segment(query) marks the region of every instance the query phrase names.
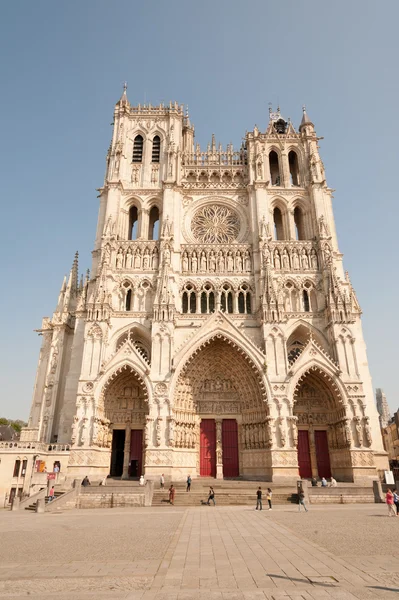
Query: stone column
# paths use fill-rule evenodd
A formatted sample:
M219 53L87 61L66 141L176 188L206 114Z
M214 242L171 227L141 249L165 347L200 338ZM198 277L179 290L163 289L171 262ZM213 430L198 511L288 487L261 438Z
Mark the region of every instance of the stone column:
M222 441L222 419L216 419L216 479L223 479L223 462Z
M123 467L122 479L127 479L129 478L129 474L128 469L129 471L130 453L131 430L131 426L130 423L126 425L125 434L124 456Z
M312 477L317 477L318 475L317 459L316 454L316 453L314 430L312 426L309 429L309 439L310 457L311 463Z

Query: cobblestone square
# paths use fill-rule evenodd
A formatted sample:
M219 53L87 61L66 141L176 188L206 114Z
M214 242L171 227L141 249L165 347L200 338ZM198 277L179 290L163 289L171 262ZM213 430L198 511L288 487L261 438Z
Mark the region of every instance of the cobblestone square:
M306 600L334 598L338 600L395 598L399 592L399 548L397 544L399 520L387 518L385 505L357 505L353 506L322 506L310 507L309 513L298 513L296 506L278 507L260 512L248 507L228 507L108 509L66 511L60 514L31 514L0 511L0 599L18 600L23 598L69 600L119 599L134 600L171 600L212 599L247 600L288 598Z

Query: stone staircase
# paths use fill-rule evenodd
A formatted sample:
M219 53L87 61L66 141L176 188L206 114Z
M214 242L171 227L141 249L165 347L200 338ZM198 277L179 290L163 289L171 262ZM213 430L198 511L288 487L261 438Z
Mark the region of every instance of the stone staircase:
M234 480L219 480L204 478L199 479L193 479L190 492L186 492L186 482L172 482L176 490L174 502L175 506L197 506L201 505L201 501L207 502L209 487L212 486L214 490L216 503L218 505L243 505L256 506L256 492L259 486L262 487L264 508L267 508L266 491L269 486L273 491L272 501L274 505L280 505L293 503L297 503L297 496L295 486L283 485L278 485L266 482ZM168 489L171 482L165 483L165 489L160 489L157 481L153 496L152 506L165 506L169 504L168 500L169 496Z
M29 505L30 506L25 507L25 510L35 512L36 510L37 501L36 501ZM54 500L59 497L63 495L66 492L59 491L55 491L54 498ZM45 498L45 502L46 506L48 504L49 496L46 496Z

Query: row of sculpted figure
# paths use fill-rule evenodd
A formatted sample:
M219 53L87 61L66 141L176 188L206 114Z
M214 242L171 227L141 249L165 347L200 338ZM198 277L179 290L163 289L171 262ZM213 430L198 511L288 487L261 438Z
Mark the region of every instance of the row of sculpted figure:
M151 249L147 247L143 249L132 247L134 248L129 247L126 249L120 247L116 256L116 268L119 269L150 270L157 270L159 265L159 251L156 245L155 247Z
M318 270L318 260L316 250L313 248L309 250L303 247L301 249L291 248L284 248L282 251L276 248L274 251L265 246L262 251L264 262L270 262L273 267L277 270L296 270L300 271L309 270Z
M176 422L174 426L174 446L178 448L186 448L191 449L195 448L196 444L197 436L197 428L195 423Z
M241 439L242 447L247 450L250 449L256 449L269 448L271 445L271 434L270 427L269 423L251 423L249 424L243 424L241 428Z
M252 268L252 263L250 254L248 250L206 250L200 250L184 251L181 258L182 267L182 272L199 273L237 273L250 272Z

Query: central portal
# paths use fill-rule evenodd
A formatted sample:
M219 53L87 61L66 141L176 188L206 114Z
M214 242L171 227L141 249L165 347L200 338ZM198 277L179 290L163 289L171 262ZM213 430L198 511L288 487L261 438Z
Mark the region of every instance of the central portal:
M268 423L268 409L261 374L242 349L229 340L224 339L219 334L216 339L208 340L182 370L175 389L174 406L174 464L180 468L182 475L195 474L202 477L230 478L267 476L268 460L267 452L271 445Z
M202 419L200 425L200 476L207 477L216 477L218 457L217 456L217 427L215 419ZM233 419L223 419L221 423L222 438L221 451L224 478L233 478L239 476L238 430L237 420Z

